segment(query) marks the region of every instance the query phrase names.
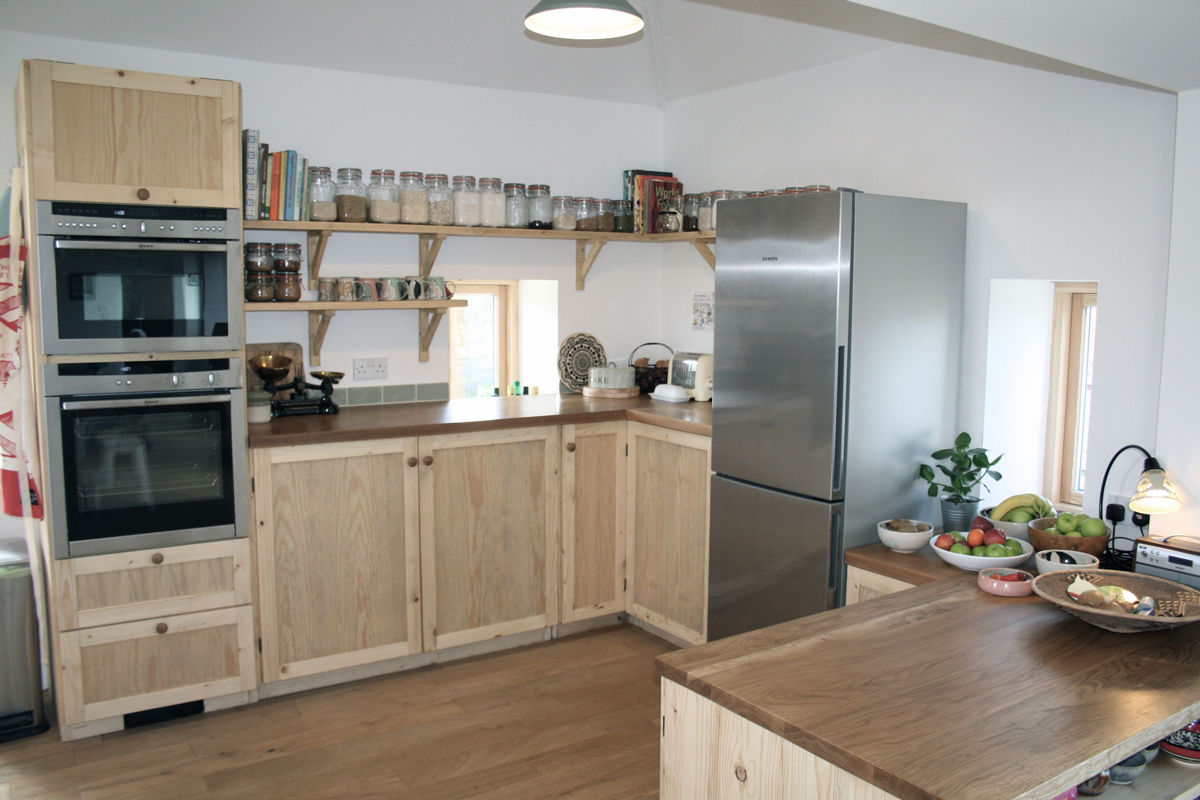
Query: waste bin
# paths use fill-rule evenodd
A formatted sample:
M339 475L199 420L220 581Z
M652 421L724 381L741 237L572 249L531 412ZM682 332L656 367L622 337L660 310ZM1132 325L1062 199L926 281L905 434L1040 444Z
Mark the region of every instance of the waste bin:
M0 539L0 742L43 732L50 727L43 710L38 635L32 576L25 540L20 538Z

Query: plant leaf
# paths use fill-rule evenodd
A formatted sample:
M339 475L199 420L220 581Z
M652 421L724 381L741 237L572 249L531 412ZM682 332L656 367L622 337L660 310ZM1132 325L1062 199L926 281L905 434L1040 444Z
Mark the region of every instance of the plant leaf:
M928 481L933 481L935 478L935 474L932 468L925 464L919 466L918 475L921 479Z
M988 470L987 473L988 477L995 481L999 481L1003 478L1002 474L997 472L993 470Z
M949 458L957 452L952 449L942 449L932 453L930 457L936 460L941 460Z
M963 450L969 447L971 443L971 438L969 434L964 431L957 436L955 440L955 447L960 450Z
M939 493L939 488L937 484L931 484L929 488L927 493L929 497L937 497Z
M985 452L977 452L972 458L972 463L977 467L986 468L991 465Z

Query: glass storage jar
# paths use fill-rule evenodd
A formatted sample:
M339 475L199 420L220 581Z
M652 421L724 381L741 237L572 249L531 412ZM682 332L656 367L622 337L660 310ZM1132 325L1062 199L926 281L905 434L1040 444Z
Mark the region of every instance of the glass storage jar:
M269 302L275 300L275 289L274 274L270 272L254 272L246 275L245 288L245 299L249 302Z
M370 183L367 190L369 221L379 223L396 223L400 221L400 209L398 188L395 182L395 171L388 169L374 169L371 173Z
M597 202L597 208L599 221L598 230L606 232L612 232L615 228L615 219L613 201L608 199L599 199Z
M573 198L564 196L556 196L552 198L553 214L552 226L555 230L576 230L576 213Z
M804 187L805 193L818 192L828 192L833 191L829 185L808 185Z
M453 225L454 220L452 196L447 175L438 173L426 174L425 183L429 206L429 222L434 225L445 226Z
M299 273L301 269L301 252L299 243L278 243L273 245L272 270L277 273Z
M675 197L663 198L662 205L657 211L652 233L673 233L680 232L682 228L682 215L678 207L679 199Z
M597 231L599 228L599 218L596 198L592 197L576 197L575 202L577 219L576 224L576 230L587 231Z
M806 192L806 190L804 187L796 186L791 186L784 189L785 194L791 195L792 194L802 194Z
M400 211L400 222L410 224L424 224L429 222L429 206L423 173L415 171L405 171L400 173L399 185Z
M315 221L335 221L337 216L336 192L330 167L320 166L314 166L309 169L309 219Z
M716 230L718 222L718 212L720 203L733 197L734 193L728 190L717 190L712 193L712 198L711 217L710 222L712 230Z
M479 226L481 222L481 200L480 193L476 187L476 179L472 176L455 176L452 180L452 186L454 217L454 226Z
M633 233L634 229L633 212L632 208L633 204L631 200L618 200L614 202L614 232Z
M504 227L506 222L506 199L502 189L502 184L500 178L481 178L479 182L481 209L481 225L488 227Z
M698 222L698 229L701 231L710 231L714 230L712 210L713 200L713 192L704 192L699 195Z
M535 229L548 229L552 227L553 215L552 203L549 186L542 184L534 184L529 186L527 191L528 209L528 227Z
M245 271L248 277L250 273L270 272L273 267L273 247L271 243L255 242L249 242L244 245L243 259Z
M699 195L695 194L685 194L682 198L682 231L699 231Z
M338 168L336 190L337 220L347 222L365 222L367 218L367 208L366 189L361 180L361 170L356 168Z
M505 183L504 187L505 201L505 227L528 228L529 216L528 203L524 183Z
M274 296L275 301L286 301L291 302L300 300L302 292L299 272L275 272L275 282Z

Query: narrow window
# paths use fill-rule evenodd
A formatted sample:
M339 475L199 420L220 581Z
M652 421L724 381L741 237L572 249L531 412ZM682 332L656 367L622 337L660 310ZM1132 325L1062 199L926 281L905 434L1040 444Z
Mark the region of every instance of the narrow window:
M451 308L449 314L450 398L491 396L494 389L507 386L514 373L519 346L515 321L516 299L516 283L505 281L481 282L455 281L455 299L464 299L469 304L464 308Z
M1045 461L1045 494L1054 504L1070 507L1082 507L1086 479L1087 446L1092 395L1094 350L1095 343L1097 283L1055 283L1055 291L1051 351L1050 389Z

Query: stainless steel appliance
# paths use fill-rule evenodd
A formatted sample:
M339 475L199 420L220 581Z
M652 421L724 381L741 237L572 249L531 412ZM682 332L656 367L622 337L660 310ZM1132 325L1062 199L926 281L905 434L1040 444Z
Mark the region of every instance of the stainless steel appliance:
M1136 539L1134 571L1140 573L1168 579L1200 589L1200 538L1182 535L1174 535L1165 537L1144 537Z
M0 539L0 742L40 733L49 728L42 701L41 666L32 576L26 542L19 538Z
M244 367L241 359L189 359L181 355L179 359L47 364L44 383L47 432L47 502L51 510L53 548L56 559L246 536L249 528L243 384Z
M43 352L50 355L236 350L242 347L242 312L241 223L237 209L151 206L39 201L36 205L40 326Z
M667 384L683 387L687 396L699 402L704 402L712 400L713 374L713 356L709 354L682 352L674 352L669 360Z
M932 508L915 480L918 462L956 432L960 323L963 288L966 206L961 204L838 191L724 201L717 230L711 523L708 636L710 640L821 611L843 602L843 549L875 541L877 521L891 517L920 518Z

